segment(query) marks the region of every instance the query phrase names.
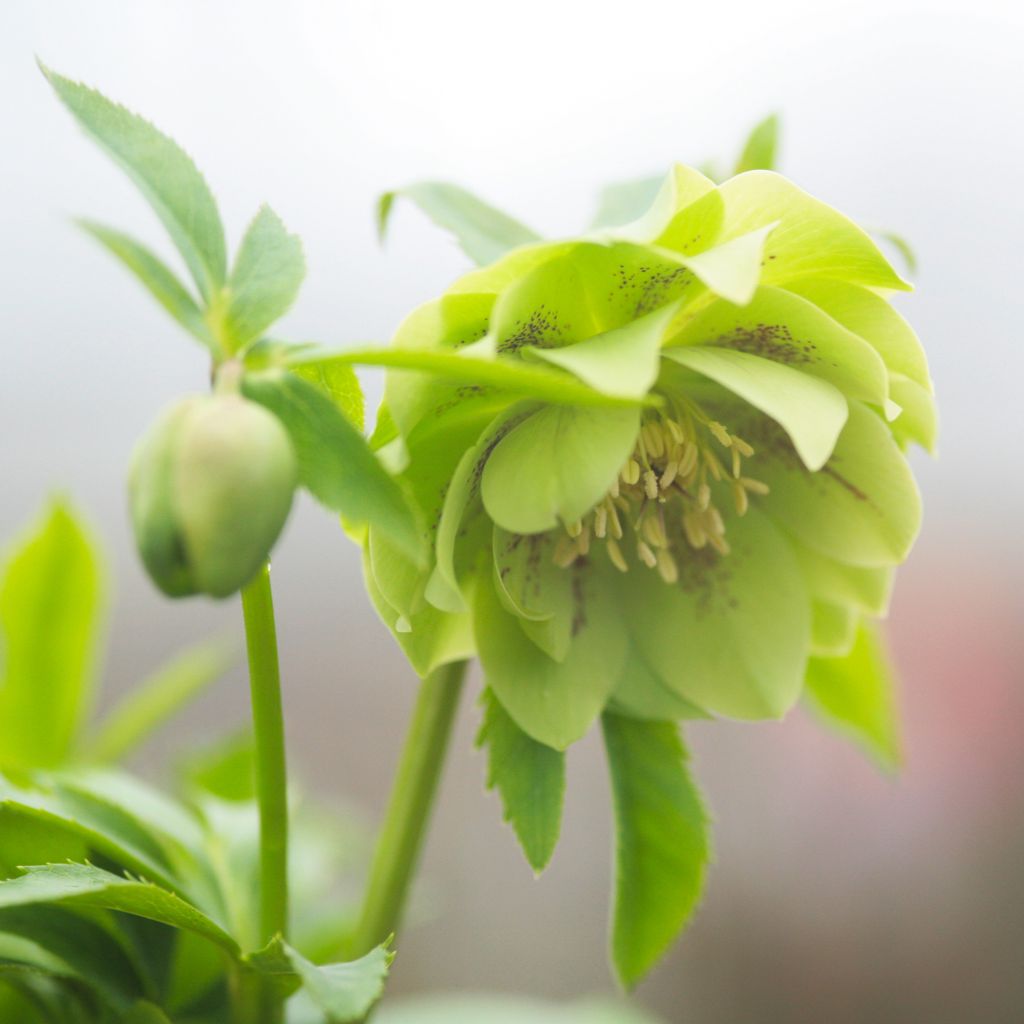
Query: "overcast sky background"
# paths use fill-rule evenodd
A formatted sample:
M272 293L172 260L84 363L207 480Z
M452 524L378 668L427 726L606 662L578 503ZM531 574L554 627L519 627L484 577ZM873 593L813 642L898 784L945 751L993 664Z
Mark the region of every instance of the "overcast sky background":
M1024 224L1023 7L1020 3L784 0L734 3L437 0L433 2L214 2L210 0L5 0L0 8L0 215L3 219L0 255L0 537L10 536L53 487L71 492L101 533L113 560L117 596L108 677L114 691L180 644L216 629L236 628L234 604L168 604L155 595L136 565L126 522L123 477L133 442L163 404L206 383L204 356L115 263L68 223L79 213L116 225L169 252L158 223L127 180L78 130L39 76L33 55L142 112L191 151L219 199L233 243L260 202L269 201L305 242L310 273L299 302L280 327L281 336L332 343L385 342L406 310L437 293L467 265L457 247L410 207L398 210L386 250L376 244L371 210L381 190L424 178L455 179L547 234L569 233L587 222L602 183L661 171L673 160L731 159L748 127L771 110L783 116L782 169L804 187L867 225L892 229L910 238L920 258L917 293L899 301L929 351L943 418L938 462L914 456L926 499L926 528L909 572L938 579L967 572L1020 607L1024 347L1020 335ZM355 553L330 518L303 500L274 561L295 746L300 767L323 790L346 788L371 808L380 801L411 692L402 660L367 608ZM245 707L237 685L209 705L215 713L192 719L190 737L210 735ZM479 790L480 763L468 754L472 722L464 725L461 795ZM945 612L952 623L976 603L976 590L950 587ZM481 813L508 856L493 801Z

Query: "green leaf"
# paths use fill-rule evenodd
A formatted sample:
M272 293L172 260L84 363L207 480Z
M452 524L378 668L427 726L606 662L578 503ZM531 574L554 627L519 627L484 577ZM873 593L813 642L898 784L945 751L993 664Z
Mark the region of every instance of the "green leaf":
M864 621L858 629L853 648L842 658L812 658L807 667L806 692L811 705L827 723L849 736L870 754L887 770L895 770L901 762L900 733L893 675L877 626Z
M775 170L777 159L779 120L774 114L765 118L753 128L736 163L733 173L738 174L752 170Z
M812 470L820 469L831 455L848 415L847 402L841 392L829 383L781 363L744 352L719 347L686 346L665 350L666 357L713 380L775 420L788 434L805 465Z
M364 438L326 395L310 383L282 370L245 376L241 389L247 397L266 407L281 420L288 432L297 453L301 480L319 502L355 524L372 523L412 558L419 561L423 558L421 535L414 516L399 486L370 450Z
M674 723L642 722L608 713L602 719L612 784L616 827L616 880L611 942L612 961L621 982L626 988L635 985L665 953L693 913L699 899L710 854L707 816L697 789L687 769L687 756Z
M223 229L216 203L204 179L189 156L172 140L143 119L107 99L98 92L61 76L40 64L41 69L61 100L83 128L133 180L160 218L185 261L203 298L210 301L225 279L226 255Z
M193 297L171 269L149 249L129 236L114 229L89 220L80 219L76 223L125 265L174 319L205 346L213 351L216 347L203 314Z
M255 746L251 729L247 728L196 751L189 751L180 763L180 774L189 787L214 796L224 801L239 802L255 800Z
M497 789L502 799L505 820L511 823L531 867L539 875L547 865L556 847L560 831L565 787L565 755L533 739L519 728L490 691L483 694L484 718L477 740L478 745L487 747L488 755L487 788Z
M278 937L265 949L248 957L247 962L255 970L278 981L284 991L295 991L296 981L304 993L323 1014L328 1024L347 1024L354 1021L361 1021L380 997L388 971L394 957L385 944L377 947L355 961L318 966L310 962L284 941Z
M274 322L286 313L295 300L305 275L305 265L302 244L298 236L289 233L281 219L265 204L259 210L244 235L235 259L227 286L227 302L222 314L223 327L230 341L230 350L236 351L257 338Z
M339 409L358 431L363 431L365 423L365 406L363 393L358 377L351 366L335 361L324 363L314 362L293 366L291 372L313 384L329 396Z
M918 262L916 254L912 246L905 237L895 232L887 230L875 229L872 234L892 246L900 255L909 274L916 275L918 268Z
M149 1002L139 1002L134 1005L123 1018L121 1024L171 1024L170 1020L159 1007Z
M199 645L184 652L143 682L126 696L103 720L94 736L87 744L88 755L95 760L111 762L121 760L225 673L235 659L233 650L222 642Z
M57 766L66 760L76 740L90 705L99 628L104 606L100 559L95 545L67 501L55 499L10 555L0 585L0 723L0 766L23 769Z
M381 1024L658 1024L657 1020L634 1006L601 1000L567 1004L546 1002L518 996L437 995L387 1002L375 1019Z
M599 195L597 211L590 225L592 229L600 229L624 225L641 217L650 207L657 196L664 180L660 177L650 177L630 181L615 183L603 188Z
M606 580L581 566L565 570L575 574L577 626L565 657L560 663L547 655L525 635L519 620L504 609L492 583L486 577L478 580L474 593L473 622L477 646L486 683L516 724L534 740L561 751L582 737L602 710L622 670L627 643L619 609L615 605Z
M465 253L478 265L489 264L513 248L540 240L540 236L527 227L458 186L446 183L422 182L383 194L378 202L377 219L379 237L384 239L395 198L402 197L410 199L440 227L452 233Z
M200 935L235 957L240 953L236 941L205 915L177 895L152 883L126 878L90 865L78 864L28 866L18 878L0 881L0 908L44 904L112 910L137 916Z
M604 394L589 387L558 371L527 365L517 360L498 358L482 358L445 351L419 351L391 348L387 349L358 349L301 353L289 360L289 365L293 370L311 362L322 363L338 362L353 365L377 366L428 373L450 381L477 386L499 388L516 397L529 398L561 405L604 408L632 408L645 403Z
M606 494L635 447L640 424L639 409L596 410L542 407L503 436L486 460L481 481L481 494L488 513L497 524L514 533L538 533L555 527L560 520L568 525L576 521Z

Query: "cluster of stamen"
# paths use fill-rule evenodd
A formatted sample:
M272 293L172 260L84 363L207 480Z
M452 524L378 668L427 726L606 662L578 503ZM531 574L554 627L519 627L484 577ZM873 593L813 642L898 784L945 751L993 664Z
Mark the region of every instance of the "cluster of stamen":
M693 550L710 548L722 555L729 554L725 523L717 503L727 490L738 516L747 513L750 494L763 495L770 489L761 481L743 474L743 460L754 455L753 447L690 402L679 402L669 415L657 413L644 421L635 448L606 496L580 521L567 525L554 550L554 563L565 568L589 553L592 541L603 541L610 561L622 572L628 572L630 561L626 553L632 548L639 563L656 570L668 584L679 579L678 555L682 541Z

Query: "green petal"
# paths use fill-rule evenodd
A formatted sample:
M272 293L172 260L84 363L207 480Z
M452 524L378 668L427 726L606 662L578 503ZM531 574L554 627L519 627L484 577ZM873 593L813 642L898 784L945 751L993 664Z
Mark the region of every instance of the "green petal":
M616 685L609 703L609 710L633 718L650 721L675 721L685 719L706 719L710 717L705 711L680 696L655 674L644 661L641 651L632 643L620 678Z
M811 704L828 723L850 736L876 758L884 768L891 770L897 767L901 759L898 715L896 705L894 680L877 627L864 623L859 629L852 649L844 658L812 658L808 664L806 690Z
M657 379L661 347L665 332L678 310L677 303L671 303L619 328L564 347L552 349L527 348L524 353L551 363L571 372L592 387L605 393L625 397L640 398L647 394Z
M769 359L724 348L688 346L666 350L666 357L715 381L772 418L786 431L806 466L813 470L820 469L829 458L847 418L847 402L841 393L829 383Z
M807 276L834 278L866 286L905 290L910 287L895 272L867 233L837 211L804 192L781 176L769 171L751 171L734 177L719 187L726 211L721 241L737 237L774 221L781 221L767 244L763 283L772 284Z
M753 298L761 278L766 240L777 225L776 221L742 235L731 239L680 261L690 270L715 294L734 304L745 305Z
M853 646L860 618L854 611L849 608L821 601L813 601L812 608L811 652L814 656L838 657L847 654Z
M583 736L605 705L621 671L627 648L626 634L604 575L578 565L564 571L574 577L575 614L574 633L566 658L560 663L549 657L523 634L517 618L505 611L490 579L481 579L474 591L474 631L486 682L520 728L539 742L561 751Z
M670 346L705 345L733 349L774 360L829 382L849 397L882 405L888 397L888 379L885 364L870 345L819 310L813 303L781 289L761 288L747 306L740 308L723 301L716 302L701 311L670 340Z
M634 221L615 230L616 237L639 242L653 242L664 236L676 218L700 199L715 190L714 182L698 171L681 164L675 164L668 173L657 192L653 201L644 214Z
M794 548L810 593L814 598L840 605L848 605L869 616L883 616L887 614L894 574L892 568L866 568L848 565L830 558L797 542Z
M763 506L805 545L829 557L862 567L881 567L898 564L906 558L919 529L921 514L920 497L908 464L881 418L857 402L850 402L850 416L831 459L818 474L804 470L793 453L787 454L785 443L773 442L768 437L751 440L758 452L756 474L770 485L771 491Z
M665 585L656 574L634 567L623 578L621 612L626 616L633 639L648 666L684 699L711 712L744 719L779 717L797 700L802 682L810 632L809 600L792 546L766 517L751 509L745 517L729 519L726 532L733 551L722 557L707 549L682 552L678 557L680 576L678 584Z
M938 426L936 406L932 394L918 383L898 373L891 373L890 378L890 389L892 398L900 406L901 412L890 425L894 435L902 443L914 442L920 445L931 454L935 453Z
M787 283L786 288L812 302L839 323L865 340L876 349L890 370L906 376L931 392L932 388L926 356L917 335L907 322L885 298L867 289L847 282L819 279L803 279Z
M641 418L638 409L598 410L546 407L537 411L500 440L486 462L481 483L484 506L494 522L513 533L538 533L554 528L560 520L572 524L604 496L634 448Z

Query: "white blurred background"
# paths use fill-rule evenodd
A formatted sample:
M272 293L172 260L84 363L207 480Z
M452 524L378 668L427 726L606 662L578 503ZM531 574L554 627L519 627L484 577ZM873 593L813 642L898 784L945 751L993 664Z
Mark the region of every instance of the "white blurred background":
M411 208L399 210L386 251L375 242L371 207L381 190L422 178L456 179L545 233L569 233L587 222L602 182L661 172L671 160L731 159L748 127L771 110L783 115L782 171L862 222L906 234L919 254L918 292L900 303L927 345L942 406L940 460L915 459L926 498L926 529L898 589L891 632L903 672L909 767L899 781L884 780L840 741L816 732L798 712L784 726L705 726L692 729L699 769L718 817L718 861L698 923L639 995L671 1023L1019 1022L1024 998L1024 722L1022 404L1024 353L1017 316L1024 276L1024 6L993 0L719 3L522 0L517 3L155 0L4 0L0 6L0 330L0 537L10 536L54 487L69 491L103 535L114 565L113 644L106 669L110 694L121 692L164 654L200 636L238 627L235 606L161 601L136 566L126 521L122 479L133 441L163 403L205 384L204 356L115 263L68 223L83 213L159 243L162 230L124 177L81 135L38 75L33 55L140 111L190 149L218 196L233 241L264 199L306 240L309 281L280 334L325 342L386 341L404 312L442 289L466 264L458 249ZM609 838L606 783L596 746L586 742L572 760L566 837L548 874L534 882L483 783L483 759L471 749L477 710L466 703L426 863L438 914L404 937L394 979L403 991L466 987L566 995L609 989L604 957ZM415 683L362 593L357 557L330 518L304 501L274 561L295 770L320 794L346 794L372 818L383 802ZM238 673L161 743L164 758L243 719L246 691Z

